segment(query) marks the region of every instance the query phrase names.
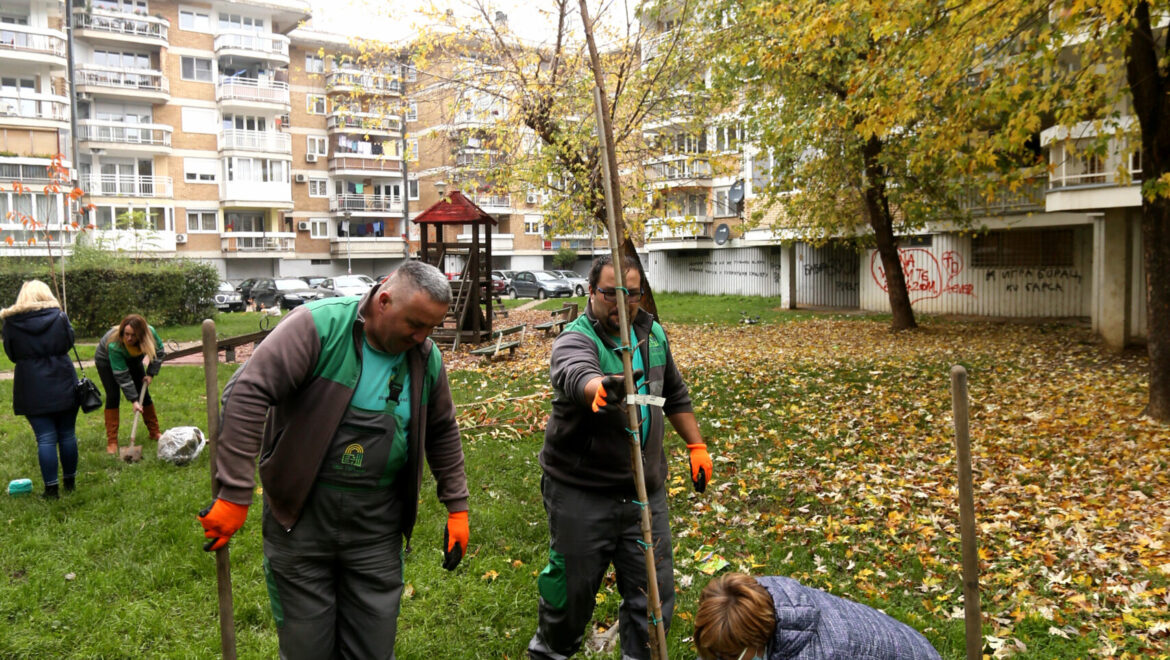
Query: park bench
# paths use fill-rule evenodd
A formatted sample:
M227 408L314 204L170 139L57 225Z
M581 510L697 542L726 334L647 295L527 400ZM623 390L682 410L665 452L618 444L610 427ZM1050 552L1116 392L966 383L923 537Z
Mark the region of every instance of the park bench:
M484 356L486 361L490 363L492 359L499 355L502 351L507 350L510 354L514 354L516 349L521 346L526 329L526 324L514 326L493 331L491 335L494 343L470 351L470 354Z
M546 322L534 325L534 329L538 329L543 330L547 336L554 329L559 333L567 323L571 322L577 318L577 303L565 303L562 308L550 312L551 320Z

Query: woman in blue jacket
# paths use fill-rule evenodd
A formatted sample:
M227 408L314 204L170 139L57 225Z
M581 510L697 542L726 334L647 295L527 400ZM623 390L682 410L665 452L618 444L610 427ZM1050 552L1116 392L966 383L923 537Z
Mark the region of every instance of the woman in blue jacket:
M26 416L34 432L38 446L38 458L44 485L44 498L58 498L58 455L59 451L65 491L74 490L78 461L78 452L75 428L78 405L76 394L77 377L69 354L74 342L74 334L71 324L47 285L39 280L32 280L24 283L14 305L1 311L3 344L6 355L15 363L13 395L14 414Z

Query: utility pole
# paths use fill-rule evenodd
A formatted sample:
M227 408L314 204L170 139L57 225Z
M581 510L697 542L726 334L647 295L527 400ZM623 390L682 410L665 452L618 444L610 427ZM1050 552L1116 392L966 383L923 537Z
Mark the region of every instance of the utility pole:
M352 274L352 268L350 252L350 244L353 228L351 223L352 211L346 210L344 212L346 231L346 245L347 267L347 274Z
M74 35L74 28L72 0L68 0L65 4L65 15L67 62L67 81L69 96L70 130L71 144L71 180L74 188L80 188L79 161L80 157L77 119L78 113L75 80ZM65 265L66 259L64 240L62 237L62 275L60 296L63 308L67 311L67 301L65 275L66 271ZM78 198L76 202L79 216L82 206L82 198ZM79 218L79 226L85 225ZM66 209L66 217L70 211ZM63 236L62 231L58 234Z
M402 215L403 219L402 230L406 241L409 242L409 191L408 168L409 154L407 150L406 127L406 122L408 111L408 101L406 97L407 81L406 71L407 65L399 63L400 77L400 107L402 108L400 129L400 142L402 157Z

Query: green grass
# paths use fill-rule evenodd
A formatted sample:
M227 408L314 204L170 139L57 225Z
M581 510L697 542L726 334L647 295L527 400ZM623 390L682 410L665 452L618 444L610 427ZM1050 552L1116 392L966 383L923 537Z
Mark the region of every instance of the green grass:
M763 323L781 323L814 318L887 320L889 315L853 313L830 313L783 309L780 298L745 296L662 293L655 296L660 318L666 323L731 325L740 324L747 318ZM546 300L537 305L535 309L546 310L560 309L566 302L577 302L582 313L589 300L583 296L566 299L561 298Z
M882 609L920 629L947 659L963 658L963 620L950 617L963 591L956 572L960 557L951 489L953 466L946 373L959 354L972 373L972 398L997 410L994 419L973 410L973 430L987 490L976 490L986 520L1015 520L996 504L1030 519L1035 492L992 481L1039 457L1068 464L1045 469L1046 487L1070 514L1080 505L1109 529L1137 523L1101 498L1109 517L1058 492L1066 480L1097 494L1149 489L1151 502L1166 500L1159 469L1135 469L1124 489L1103 478L1080 479L1079 465L1099 476L1098 464L1132 465L1142 456L1121 454L1099 464L1079 443L1099 436L1118 451L1149 451L1131 441L1109 441L1108 429L1057 426L1048 435L1020 426L1021 415L1053 401L1068 409L1050 423L1132 403L1135 366L1095 361L1093 348L1067 330L926 323L924 332L890 337L881 321L863 319L825 329L825 315L807 323L774 309L761 338L730 345L742 305L735 298L659 296L664 315L679 324L671 341L720 353L679 360L717 464L715 481L703 496L691 492L681 442L669 436L670 496L678 587L676 616L669 640L670 657L692 658L692 619L699 591L709 578L698 571L694 553L711 546L737 569L759 574L781 574ZM105 455L100 412L78 418L82 453L77 493L56 502L0 496L0 657L212 657L218 648L214 560L200 549L203 539L194 514L209 502L208 457L181 469L158 462L149 442L143 464L121 465ZM548 400L526 399L482 405L485 400L547 392L547 364L509 360L449 375L463 425L471 508L472 551L455 573L442 570L440 546L445 518L428 471L405 575L410 588L402 608L397 652L402 659L522 657L536 624L536 575L547 559L547 528L539 490L540 425ZM1066 658L1094 656L1106 632L1129 653L1147 657L1166 652L1166 641L1142 642L1109 629L1116 609L1089 613L1048 588L1035 566L1020 559L1020 537L1002 533L984 536L986 613L1002 623L988 623L984 634L1018 638L1027 648L1020 658ZM237 638L241 658L275 658L278 646L261 572L260 506L253 506L248 523L231 543ZM203 373L199 367L166 366L152 388L163 427L206 424ZM0 416L0 481L29 476L40 491L33 436L23 417ZM1086 578L1090 594L1117 577L1165 589L1168 580L1133 560L1124 574L1113 564L1087 568L1054 546L1058 569ZM1011 602L1030 593L1052 598L1061 621L1057 624ZM607 625L616 620L620 598L612 586L603 586L594 620ZM231 314L220 334L249 333L257 315ZM164 337L198 337L197 327L165 329ZM12 381L0 381L0 401L11 400ZM1026 614L1012 627L1003 623L1016 606ZM1074 631L1067 640L1048 631L1058 624ZM1099 543L1097 527L1085 526L1086 543ZM1144 621L1164 620L1167 614L1136 611ZM1118 558L1129 550L1109 544L1101 551ZM234 367L220 370L221 387ZM749 310L771 311L768 301Z

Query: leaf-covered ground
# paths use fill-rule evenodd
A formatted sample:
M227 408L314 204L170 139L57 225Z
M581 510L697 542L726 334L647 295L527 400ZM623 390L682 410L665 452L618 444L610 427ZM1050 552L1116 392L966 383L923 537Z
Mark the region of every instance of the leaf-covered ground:
M986 649L998 656L1057 657L1166 657L1170 652L1170 429L1139 417L1145 401L1145 359L1141 353L1110 354L1082 327L927 320L920 331L893 335L885 323L869 320L814 320L749 326L666 326L677 361L690 385L702 427L716 458L716 479L705 496L689 494L682 443L674 442L671 494L679 602L692 602L707 577L700 570L713 553L726 558L733 568L759 574L785 574L834 593L878 606L919 628L949 657L962 656L962 597L956 472L949 369L959 363L970 371L970 417ZM460 351L447 361L462 383L479 383L480 398L460 405L460 419L470 440L478 436L529 438L541 431L548 406L547 361L551 339L530 332L518 356L489 365ZM546 312L513 312L508 322L545 320ZM679 630L689 626L689 613L680 606Z

